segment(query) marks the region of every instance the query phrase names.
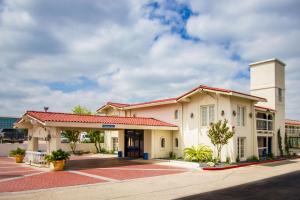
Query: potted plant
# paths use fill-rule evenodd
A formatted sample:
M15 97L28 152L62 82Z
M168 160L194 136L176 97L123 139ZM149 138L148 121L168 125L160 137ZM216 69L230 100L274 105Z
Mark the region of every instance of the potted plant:
M45 160L50 163L50 167L55 171L60 171L64 169L65 164L65 160L69 159L70 154L69 153L64 151L60 149L56 151L52 151L52 153L48 155L45 156Z
M10 153L10 157L11 156L15 157L16 161L16 163L22 163L25 155L26 150L25 152L25 150L18 147L16 150L12 150Z

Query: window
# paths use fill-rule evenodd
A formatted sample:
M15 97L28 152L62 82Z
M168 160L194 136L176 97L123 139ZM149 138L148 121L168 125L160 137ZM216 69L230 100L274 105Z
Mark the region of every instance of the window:
M165 138L161 138L161 148L165 148Z
M118 137L112 137L112 147L113 151L118 151Z
M281 102L283 101L283 90L280 88L278 88L278 101Z
M245 107L237 106L237 126L245 126L245 117L246 109Z
M179 142L178 138L175 138L175 148L178 148L179 146Z
M174 113L174 118L177 119L178 119L178 110L175 110Z
M245 142L246 138L240 137L238 137L238 142L237 140L238 144L237 142L238 157L241 159L244 159L245 157Z
M209 105L211 106L202 106L200 107L201 117L201 126L207 126L212 123L214 123L214 105Z

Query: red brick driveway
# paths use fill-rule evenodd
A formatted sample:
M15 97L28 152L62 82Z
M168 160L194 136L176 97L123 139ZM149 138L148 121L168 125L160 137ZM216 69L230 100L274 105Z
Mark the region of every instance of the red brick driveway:
M80 157L74 157L69 160L65 171L57 172L49 172L35 168L29 167L23 164L16 164L12 158L0 157L0 192L13 192L61 187L109 182L115 182L139 178L158 176L185 172L187 169L155 164L132 161L124 159L110 158L95 158L84 156Z

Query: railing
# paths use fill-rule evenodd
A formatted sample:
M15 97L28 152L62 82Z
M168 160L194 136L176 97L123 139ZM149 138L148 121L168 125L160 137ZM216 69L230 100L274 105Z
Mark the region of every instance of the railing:
M272 120L262 119L256 119L256 129L259 131L273 131L273 124Z
M46 166L47 164L46 160L45 162L45 157L47 154L46 152L30 151L26 151L25 162L26 164L38 166Z

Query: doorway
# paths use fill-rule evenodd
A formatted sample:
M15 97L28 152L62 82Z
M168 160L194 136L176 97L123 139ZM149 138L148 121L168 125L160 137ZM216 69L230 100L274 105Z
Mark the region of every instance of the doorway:
M125 157L138 158L142 157L144 152L144 130L125 130Z

